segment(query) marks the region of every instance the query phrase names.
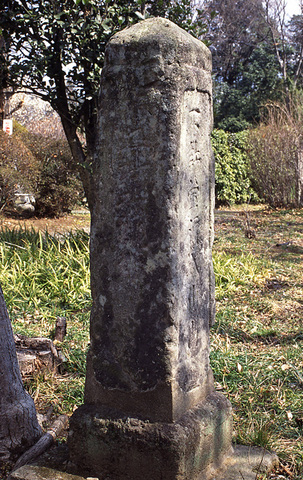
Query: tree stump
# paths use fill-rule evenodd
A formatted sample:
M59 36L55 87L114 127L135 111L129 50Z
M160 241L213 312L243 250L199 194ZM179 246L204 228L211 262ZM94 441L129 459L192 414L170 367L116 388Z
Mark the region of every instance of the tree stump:
M51 339L41 337L31 338L21 335L14 335L17 357L21 374L22 376L31 375L36 372L42 370L47 370L53 372L58 372L59 366L63 364L64 358L60 351L57 350Z

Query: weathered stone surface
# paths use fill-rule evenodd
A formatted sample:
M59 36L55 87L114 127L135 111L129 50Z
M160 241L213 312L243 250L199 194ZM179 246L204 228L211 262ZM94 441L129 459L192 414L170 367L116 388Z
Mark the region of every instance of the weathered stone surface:
M90 469L97 476L114 479L149 480L195 479L204 470L210 465L213 467L221 465L224 455L231 450L230 438L231 434L231 408L229 403L220 393L208 397L206 401L187 412L177 423L151 423L135 418L126 417L123 413L105 407L83 406L76 412L71 425L71 435L70 448L73 448L73 439L81 436L86 439L77 446L77 462L83 468Z
M133 415L140 414L153 421L173 421L211 392L213 382L209 365L208 332L214 309L214 288L211 255L212 240L214 171L210 142L212 119L211 80L211 61L208 49L200 42L167 20L159 18L143 22L114 36L107 48L106 63L102 73L100 132L99 146L95 161L96 205L92 217L91 242L91 265L93 306L91 318L91 346L87 365L86 402L111 406Z
M72 475L67 473L58 471L53 469L41 466L25 465L17 470L11 474L11 480L85 480L84 478L76 475Z
M214 391L212 372L209 363L209 327L214 317L214 283L211 252L213 239L214 167L210 141L212 122L211 62L209 50L203 44L169 21L157 18L147 20L114 36L108 44L105 65L102 72L98 146L94 164L96 197L91 226L91 279L93 303L91 315L91 344L88 356L84 404L71 418L69 443L72 462L90 469L98 476L104 475L111 479L194 480L211 467L217 467L231 447L231 408L229 402Z
M235 445L233 454L228 458L225 461L224 467L221 472L216 472L212 480L255 480L260 477L257 476L262 474L262 479L265 474L270 472L279 465L279 461L277 455L264 449L265 448Z

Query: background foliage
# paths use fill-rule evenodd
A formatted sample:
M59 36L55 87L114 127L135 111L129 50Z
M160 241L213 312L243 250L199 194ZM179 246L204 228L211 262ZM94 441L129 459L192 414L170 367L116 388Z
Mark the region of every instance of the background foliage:
M75 168L79 171L88 203L91 209L94 202L94 196L92 190L93 181L91 173L91 165L95 144L101 68L104 64L105 48L110 37L120 30L149 16L162 16L174 21L196 35L201 35L205 27L200 9L193 10L193 0L172 1L164 0L149 1L137 0L62 0L58 1L46 0L35 2L25 0L21 1L3 0L0 9L0 91L8 87L15 89L25 88L49 102L60 116L65 134L71 150ZM80 129L84 138L78 137Z
M249 133L247 149L251 170L252 183L255 190L263 200L273 207L286 206L299 207L303 205L303 121L302 92L296 91L287 96L283 102L270 102L264 106L262 122Z
M31 134L24 128L15 123L14 134L10 136L0 131L0 207L13 212L15 193L29 193L34 195L36 200L36 209L35 214L39 216L58 216L70 211L76 204L81 202L83 198L82 185L74 168L69 147L65 138L57 139L49 138L42 135Z
M260 110L268 101L281 102L285 97L288 104L293 92L302 90L303 38L301 32L302 14L289 19L285 15L285 0L203 0L162 1L125 0L118 2L111 0L61 0L55 3L51 0L36 2L3 0L0 13L0 53L1 57L0 90L7 87L15 89L26 88L50 103L60 116L65 134L72 153L73 168L78 170L89 206L93 205L91 166L95 146L100 77L104 62L105 46L114 33L134 23L150 16L162 16L170 19L207 43L213 55L215 127L228 132L238 132L256 127L261 120ZM245 190L248 176L244 172L244 163L234 151L228 161L223 159L222 144L218 169L218 200L231 203L246 200ZM264 186L260 184L260 175L255 174L254 184L260 196ZM289 173L285 171L285 178L289 179ZM285 166L292 162L283 160ZM271 195L264 195L267 202ZM292 197L283 195L287 200ZM222 177L226 174L228 179Z
M2 209L6 206L12 206L15 196L21 182L24 189L24 193L32 192L35 188L38 176L38 162L31 150L24 143L19 135L10 136L0 130L0 208Z
M236 133L229 133L222 130L215 129L212 133L212 146L215 158L216 194L216 204L227 204L244 203L251 200L255 202L258 198L251 186L251 181L249 175L249 164L247 154L247 147L248 131Z
M296 139L296 132L287 125L282 126L278 128L274 125L261 125L256 129L250 132L249 141L249 152L248 154L251 167L252 177L252 183L255 190L264 201L273 207L290 206L298 206L297 189L298 176L297 165L298 145Z

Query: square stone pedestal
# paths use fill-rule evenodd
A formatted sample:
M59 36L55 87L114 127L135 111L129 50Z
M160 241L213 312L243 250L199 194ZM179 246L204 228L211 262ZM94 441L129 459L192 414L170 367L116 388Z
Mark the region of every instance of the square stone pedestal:
M106 407L83 405L73 415L70 428L69 445L72 461L86 469L101 479L120 480L190 480L211 478L211 471L221 466L222 462L231 449L232 420L230 403L220 393L212 393L205 401L186 413L180 420L174 423L153 423L135 418L129 418L119 412Z

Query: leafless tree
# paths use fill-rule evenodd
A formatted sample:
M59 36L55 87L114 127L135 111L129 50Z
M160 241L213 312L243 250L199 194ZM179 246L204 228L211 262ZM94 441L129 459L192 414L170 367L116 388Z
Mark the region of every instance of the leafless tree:
M271 34L277 60L283 80L287 101L289 104L290 94L289 83L290 53L289 47L291 31L289 27L291 24L288 20L286 12L286 0L264 0L266 20ZM302 19L303 9L303 4L302 0L300 1L301 15L297 18L296 23L299 24L299 30L293 32L292 40L297 42L297 55L295 61L295 68L292 77L292 81L295 88L302 71L303 51Z
M216 75L226 82L231 84L234 80L234 76L237 69L234 67L241 61L244 65L249 59L254 49L266 38L268 34L264 18L262 0L205 0L204 7L208 20L208 31L205 36L205 39L210 42L210 46L213 56L213 69Z

